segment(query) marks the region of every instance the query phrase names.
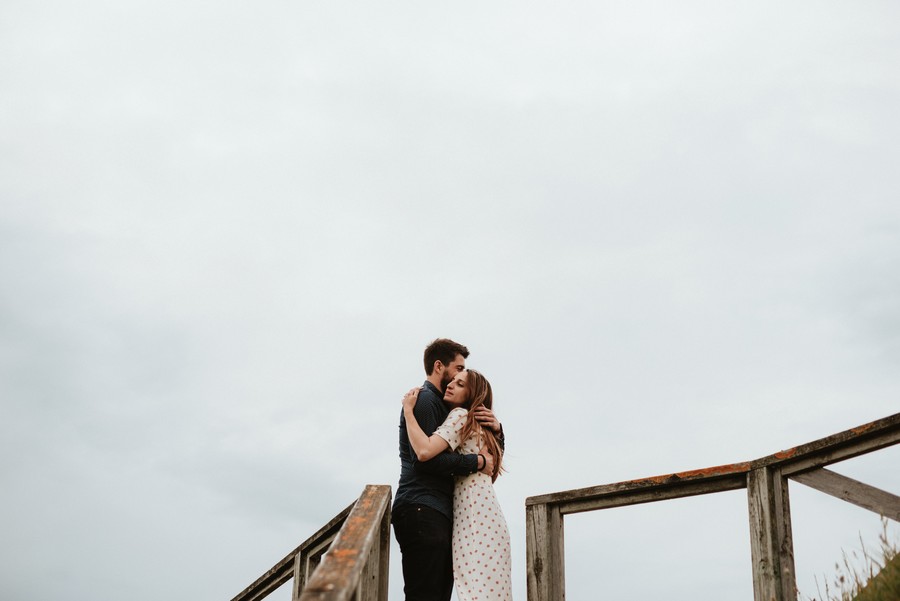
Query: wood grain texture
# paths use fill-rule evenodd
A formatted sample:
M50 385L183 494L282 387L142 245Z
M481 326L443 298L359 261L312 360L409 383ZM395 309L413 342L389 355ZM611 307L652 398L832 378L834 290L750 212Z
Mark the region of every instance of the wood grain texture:
M526 507L526 545L527 567L527 601L562 601L565 597L564 540L563 517L557 506L550 504L540 504Z
M791 479L812 488L874 512L900 523L900 496L890 493L823 468L816 470L792 475Z
M385 516L390 510L391 489L387 485L368 485L357 501L328 551L323 555L320 563L313 573L300 596L300 601L349 601L353 599L376 599L382 589L387 590L376 580L387 571L371 564L383 559L380 551L388 534L385 524ZM375 596L368 595L372 591L376 592Z
M748 502L754 597L754 601L794 601L796 594L792 540L790 528L790 511L786 481L780 473L770 468L764 467L753 470L748 476Z
M808 443L778 452L756 460L655 476L620 482L528 497L525 505L553 503L563 505L570 502L578 502L587 506L587 501L618 497L625 499L630 493L641 499L637 493L652 491L671 491L684 487L686 492L699 483L709 483L711 492L715 492L716 482L721 481L722 490L731 490L744 487L747 475L751 470L763 467L777 468L782 474L787 476L854 457L900 443L900 413ZM675 498L682 495L664 493L661 498ZM606 506L616 506L628 503L617 503Z

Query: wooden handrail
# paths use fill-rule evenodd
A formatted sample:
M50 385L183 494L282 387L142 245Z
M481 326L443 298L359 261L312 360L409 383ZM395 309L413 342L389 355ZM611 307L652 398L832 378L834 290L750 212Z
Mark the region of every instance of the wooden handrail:
M239 594L231 601L259 601L294 577L292 600L333 599L352 599L360 601L387 601L391 488L386 485L367 485L358 499L346 508ZM345 558L339 565L350 567L349 572L342 572L346 577L341 581L319 578L317 586L333 596L303 596L304 592L314 580L321 564L331 565L336 562L329 560L330 549L334 549L338 540L343 548L348 544L357 545L355 553L337 553ZM333 573L329 567L324 574Z
M535 496L526 499L526 540L528 601L556 601L565 597L563 525L565 515L574 513L747 488L753 568L754 596L757 601L792 601L796 596L788 485L790 479L895 520L900 519L900 496L876 488L824 469L829 465L900 443L900 413L824 438L752 461Z
M880 420L752 461L674 473L609 484L528 497L525 505L554 504L561 506L565 514L659 500L745 488L747 476L752 470L766 467L780 470L784 475L789 476L825 466L896 444L900 441L900 413ZM597 508L592 506L591 501L597 501Z
M900 413L886 418L756 460L529 497L526 502L527 601L557 601L565 598L563 523L567 514L747 488L753 568L754 597L756 601L793 601L796 595L788 490L789 479L900 521L900 497L825 469L825 466L900 443ZM368 485L358 499L231 601L259 601L293 577L293 601L387 601L391 488L385 485Z
M344 525L300 596L300 601L325 601L376 600L387 601L388 568L391 487L368 485L348 516Z

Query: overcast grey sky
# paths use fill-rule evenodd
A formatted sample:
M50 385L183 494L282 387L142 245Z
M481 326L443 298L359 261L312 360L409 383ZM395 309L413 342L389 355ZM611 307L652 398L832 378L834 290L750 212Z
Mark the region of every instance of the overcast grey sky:
M402 392L422 381L421 351L436 336L452 336L473 350L468 362L491 378L509 441L507 474L496 485L513 535L515 596L525 599L524 499L532 495L752 459L900 411L900 32L900 6L893 2L376 2L4 1L0 7L0 518L0 598L18 601L125 599L230 599L355 498L367 483L397 484L396 430ZM745 496L734 493L566 518L568 599L750 599L751 589ZM794 485L791 489L800 586L805 590L862 537L873 541L880 529L878 517ZM900 449L891 449L834 469L896 492ZM391 592L400 599L399 554L394 546Z

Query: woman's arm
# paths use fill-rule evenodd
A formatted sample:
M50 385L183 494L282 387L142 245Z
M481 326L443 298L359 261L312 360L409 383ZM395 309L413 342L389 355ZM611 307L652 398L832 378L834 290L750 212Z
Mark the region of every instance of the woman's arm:
M424 433L415 416L414 409L420 388L413 388L403 399L403 407L409 441L419 461L425 462L450 448L446 440L435 434L429 437Z

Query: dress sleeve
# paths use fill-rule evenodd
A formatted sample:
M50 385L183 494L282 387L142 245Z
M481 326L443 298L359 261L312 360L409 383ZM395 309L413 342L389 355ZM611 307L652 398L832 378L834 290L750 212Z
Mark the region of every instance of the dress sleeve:
M451 410L444 422L435 430L434 434L439 436L447 442L451 451L455 451L461 444L460 433L465 423L468 412L465 408L457 408Z

